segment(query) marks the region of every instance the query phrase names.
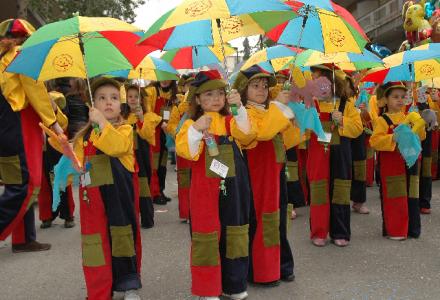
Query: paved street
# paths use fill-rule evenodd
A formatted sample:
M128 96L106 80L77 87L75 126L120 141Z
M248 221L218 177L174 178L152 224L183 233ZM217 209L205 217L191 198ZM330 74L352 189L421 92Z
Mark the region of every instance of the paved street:
M249 299L429 299L440 299L440 207L439 202L440 182L434 183L433 214L428 216L422 216L422 237L417 240L412 239L402 242L391 241L381 237L381 216L377 187L368 189L368 206L373 212L368 216L352 214L352 241L349 247L341 249L333 245L322 248L313 247L308 238L308 208L298 209L299 216L294 222L289 234L294 251L296 280L292 283L282 283L280 287L265 289L249 286ZM37 231L38 240L52 243L52 250L39 253L12 254L10 247L10 240L0 244L0 299L46 299L84 299L86 294L81 265L81 259L79 225L72 229L63 229L61 220L56 220L53 228ZM143 254L142 274L143 288L140 292L142 299L193 299L190 294L189 253L189 233L187 224L183 224L178 220L177 205L177 189L175 172L170 168L168 179L167 195L173 198L172 202L164 207L156 207L156 225L154 229L142 230Z

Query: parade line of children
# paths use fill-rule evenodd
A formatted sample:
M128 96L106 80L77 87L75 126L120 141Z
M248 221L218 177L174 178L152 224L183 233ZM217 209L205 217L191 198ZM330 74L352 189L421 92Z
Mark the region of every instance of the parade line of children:
M71 186L62 194L59 208L52 213L52 193L53 169L60 157L57 139L42 139L39 121L59 135L67 135L80 162L85 168L79 184L79 201L83 268L88 300L111 299L114 292L124 292L124 299L140 299L137 290L141 289L141 229L154 227L154 205L166 205L170 200L164 193L169 155L166 146L167 136L176 142L179 218L190 225L191 240L190 261L193 296L214 300L222 296L236 300L248 298L247 283L270 287L295 280L293 250L288 238L288 227L296 216L295 208L310 204L310 238L313 245L324 248L330 242L339 247L348 246L351 239L350 220L350 200L354 212L365 214L370 213L365 205L367 187L373 184L374 173L379 184L383 222L383 235L393 240L419 237L421 233L420 213L429 214L433 178L437 179L438 136L435 112L439 112L440 90L428 89L425 101L407 101L410 83L392 82L372 88L368 111L365 104L354 106L359 93L358 82L346 73L332 70L323 65L311 68L311 79L327 81L335 89L324 98L314 98L313 104L328 138L324 141L311 131L301 135L294 112L289 105L294 94L282 84L289 79L289 72L283 71L274 76L256 65L239 72L230 88L217 70L210 70L182 76L180 80L155 82L145 88L122 80L104 77L94 78L91 85L92 103L82 79L74 78L57 80L44 84L23 76L4 71L17 52L19 47L34 30L28 22L16 19L0 23L0 121L0 177L4 185L4 192L0 197L0 241L12 234L12 249L14 253L49 250L51 245L37 242L33 204L38 199L42 228L48 228L57 215L64 219L66 229L75 226L73 216L74 204ZM396 144L396 126L407 123L422 142L422 155L412 167L407 166ZM417 104L417 112L408 108Z

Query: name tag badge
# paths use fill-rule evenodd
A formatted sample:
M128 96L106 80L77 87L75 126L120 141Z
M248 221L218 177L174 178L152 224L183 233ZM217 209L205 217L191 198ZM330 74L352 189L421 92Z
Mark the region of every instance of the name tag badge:
M229 167L225 165L219 161L215 159L213 159L211 164L210 166L210 170L218 175L223 178L226 178L228 173Z
M164 110L163 113L163 118L166 122L167 121L170 119L170 111L166 110Z
M81 186L84 187L85 187L91 184L91 179L90 174L91 173L87 172L85 173L80 176Z
M331 142L332 134L332 133L327 132L323 133L325 134L325 139L322 139L318 137L318 142L326 143L330 143Z

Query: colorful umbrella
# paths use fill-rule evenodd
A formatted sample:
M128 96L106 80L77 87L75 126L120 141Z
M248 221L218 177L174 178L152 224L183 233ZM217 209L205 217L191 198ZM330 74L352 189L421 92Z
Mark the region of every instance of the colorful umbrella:
M268 71L271 69L270 73L276 72L283 69L288 69L284 66L294 57L303 50L292 47L290 47L283 45L277 45L259 51L252 55L241 68L241 70L245 70L254 65L257 64L264 69Z
M354 18L347 10L329 0L302 0L300 1L286 1L285 4L289 5L292 11L296 13L297 17L281 24L277 26L266 34L269 38L277 43L291 45L303 48L312 49L327 53L348 52L361 53L368 42L368 38Z
M145 34L141 40L140 44L145 45L150 45L165 50L195 46L210 46L230 41L240 37L262 34L264 34L282 22L294 18L294 13L287 11L279 11L259 12L226 18L207 20L201 20L179 25L169 28L163 26L164 22L172 11L170 11L155 22Z
M377 56L368 50L364 50L361 54L357 53L345 52L332 53L326 54L322 52L314 50L309 49L309 50L304 51L297 56L294 62L288 62L293 63L297 66L311 66L325 64L334 64L339 68L346 71L352 71L368 69L376 67L383 66L383 61Z
M385 83L391 81L412 81L417 82L423 80L431 79L436 77L440 77L440 49L439 44L428 44L406 51L389 56L384 59L385 67L372 69L367 74L362 80L381 83Z
M422 80L422 85L425 86L432 88L440 89L440 77L435 77L437 78L434 78L426 80Z
M204 66L212 64L219 64L226 58L223 56L223 52L220 46L216 45L214 46L200 46L188 47L177 49L171 50L164 53L161 57L163 60L171 64L174 68L179 69L198 69ZM234 54L236 51L236 49L224 44L224 51L227 56Z
M128 70L124 70L109 72L106 75L125 78L130 79L140 79L157 81L170 80L178 80L177 76L178 72L167 62L162 59L150 56L146 56L139 64L135 69Z
M108 18L90 18L77 16L70 19L49 24L42 27L33 34L23 45L20 53L8 67L9 72L21 73L34 79L43 81L61 77L79 77L83 78L92 77L115 70L132 69L148 54L156 49L149 46L141 47L135 44L139 39L139 29L129 24L116 19Z

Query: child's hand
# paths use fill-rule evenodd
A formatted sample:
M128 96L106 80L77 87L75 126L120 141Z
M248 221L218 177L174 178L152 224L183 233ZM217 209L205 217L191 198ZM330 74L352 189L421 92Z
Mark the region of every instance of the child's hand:
M239 108L242 106L241 97L237 90L236 89L232 89L230 93L227 96L227 100L230 105L234 104Z
M343 116L343 114L339 111L333 111L332 114L332 120L333 120L339 124L342 124Z
M286 90L281 90L275 100L283 104L287 105L289 103L290 95L291 94L290 91Z
M89 110L89 118L91 122L99 125L100 129L103 129L108 121L106 119L102 113L97 109L93 107L92 106Z
M142 122L144 121L144 117L142 108L143 107L139 106L135 109L134 113L139 121Z
M161 129L165 131L168 125L168 123L166 122L162 122L161 127Z
M202 132L209 129L210 125L211 125L212 119L210 116L204 116L206 115L202 116L193 124L193 126L194 128L199 131Z

